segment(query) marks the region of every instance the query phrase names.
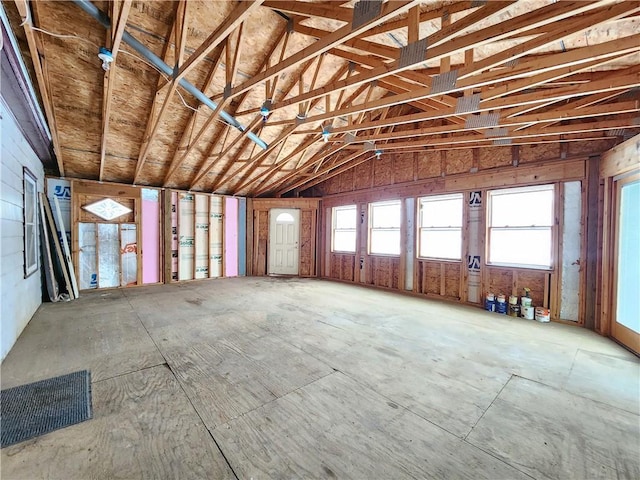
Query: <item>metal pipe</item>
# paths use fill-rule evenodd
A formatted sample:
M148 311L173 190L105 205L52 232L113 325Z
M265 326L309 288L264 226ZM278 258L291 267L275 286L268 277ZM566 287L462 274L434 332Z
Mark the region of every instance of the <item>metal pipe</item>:
M175 72L173 68L168 65L160 58L125 30L122 39L126 43L158 69L169 77L173 77ZM111 23L109 17L88 0L73 0L75 4L87 13L94 18L106 28L111 28ZM210 108L215 111L218 105L196 87L185 79L183 78L178 82L184 89ZM239 123L237 119L224 111L220 111L219 116L229 124L242 132L247 129ZM264 149L268 149L268 144L252 132L248 132L247 136L258 145Z

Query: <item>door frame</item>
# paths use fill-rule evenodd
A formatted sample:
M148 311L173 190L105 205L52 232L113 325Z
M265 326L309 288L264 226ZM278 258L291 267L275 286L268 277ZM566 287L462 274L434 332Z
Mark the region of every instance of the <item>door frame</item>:
M609 331L611 337L626 347L638 354L640 353L640 334L617 322L617 301L618 279L618 268L620 224L620 211L622 188L626 185L640 181L640 171L636 170L613 178L612 199L613 227L611 231L612 254L611 269L610 304L611 319Z
M267 241L266 264L266 275L287 276L300 276L300 263L301 229L302 211L300 208L290 207L273 207L268 210L268 222ZM297 243L297 273L295 274L272 273L271 270L272 267L271 262L271 232L272 216L274 215L274 211L279 211L278 213L297 211L298 234Z

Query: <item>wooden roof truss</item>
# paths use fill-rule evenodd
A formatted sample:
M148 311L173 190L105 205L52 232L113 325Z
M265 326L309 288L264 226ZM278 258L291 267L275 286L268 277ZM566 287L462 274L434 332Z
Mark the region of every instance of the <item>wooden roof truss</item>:
M308 2L275 0L140 2L121 0L94 4L110 17L112 27L107 30L70 1L42 2L15 0L16 10L25 25L15 30L27 43L52 133L61 175L250 196L283 195L300 191L365 162L375 161L381 154L401 155L433 150L549 142L619 140L620 132L639 132L640 40L638 33L639 2L612 0L564 1L422 1L413 0ZM122 39L125 30L175 69L172 76L160 73ZM214 111L181 87L180 80L186 79L218 105ZM114 58L111 68L104 72L96 55L100 45L110 49ZM256 136L267 144L264 149L251 139ZM236 118L238 125L228 124L226 114Z

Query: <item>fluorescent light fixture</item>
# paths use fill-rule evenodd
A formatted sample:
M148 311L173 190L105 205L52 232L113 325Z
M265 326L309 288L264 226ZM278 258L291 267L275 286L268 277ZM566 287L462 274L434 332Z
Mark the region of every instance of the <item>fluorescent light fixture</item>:
M82 207L82 208L99 217L105 220L112 220L126 214L131 212L131 209L111 199L107 198Z

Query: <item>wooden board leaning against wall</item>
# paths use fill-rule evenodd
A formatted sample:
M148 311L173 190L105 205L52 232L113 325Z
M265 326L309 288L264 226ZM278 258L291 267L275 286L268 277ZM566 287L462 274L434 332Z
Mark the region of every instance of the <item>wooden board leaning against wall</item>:
M584 325L594 320L585 318L587 283L586 272L587 238L585 234L588 192L587 176L597 158L589 158L586 151L574 151L574 155L567 155L567 147L557 146L558 151L526 150L524 162L519 147L504 147L482 150L454 150L446 152L446 163L441 152L413 153L397 159L389 156L385 165L372 161L335 176L306 191L302 195L322 196L320 275L327 278L399 290L424 296L480 305L487 292L521 295L524 287L530 288L534 305L549 308L552 320L563 321L562 313L569 316L561 304L563 281L562 240L565 197L565 189L570 187L578 210L573 220L577 236L575 258L564 259L578 270L578 280L563 287L571 290L576 303L570 323ZM554 185L554 209L552 269L540 269L494 266L486 264L486 199L488 190L548 184ZM462 257L459 262L420 258L416 254L415 227L419 205L418 199L427 195L462 193L465 201L462 235ZM402 199L402 250L399 256L370 255L368 251L368 205L372 202ZM331 252L331 207L357 205L359 218L357 254ZM473 222L477 223L475 251L469 251L469 238ZM481 204L473 219L474 202ZM410 219L410 230L405 227Z

